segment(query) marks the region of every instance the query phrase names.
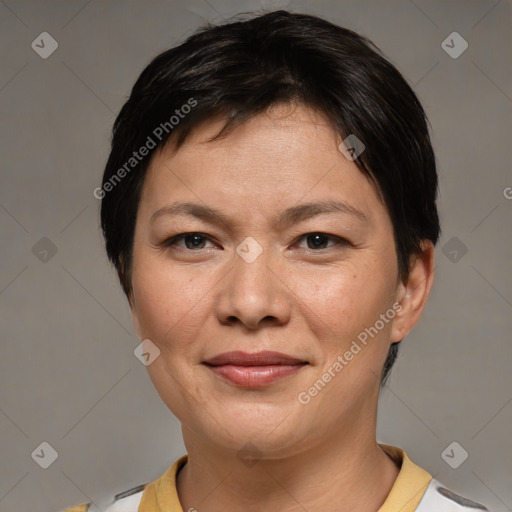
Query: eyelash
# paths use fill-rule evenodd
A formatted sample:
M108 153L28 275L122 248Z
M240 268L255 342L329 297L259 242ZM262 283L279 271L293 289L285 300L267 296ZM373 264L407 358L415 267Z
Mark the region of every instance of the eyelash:
M176 235L163 242L162 246L166 248L173 249L177 247L176 242L180 240L184 240L188 237L195 236L199 236L212 241L208 235L200 232L188 232ZM351 245L347 240L337 236L321 232L311 232L302 235L295 240L294 244L308 236L317 235L324 237L337 242L337 244L342 246ZM329 246L331 247L316 249L304 249L308 251L318 252L332 248L334 246ZM200 248L196 250L180 247L179 249L192 252L198 252L205 248Z

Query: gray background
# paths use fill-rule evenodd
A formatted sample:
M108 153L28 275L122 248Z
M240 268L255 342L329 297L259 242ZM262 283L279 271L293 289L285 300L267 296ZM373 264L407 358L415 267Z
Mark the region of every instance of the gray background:
M1 146L0 231L2 243L0 270L0 319L2 330L0 365L0 508L1 512L56 511L91 499L101 511L116 493L157 478L184 451L179 424L158 397L143 366L132 353L139 342L131 326L127 304L105 256L98 226L98 201L92 195L107 159L111 125L137 76L152 57L188 36L206 20L219 21L241 11L284 6L293 10L317 14L367 35L380 47L414 87L430 118L439 166L443 237L437 248L436 284L424 318L404 343L388 387L383 391L379 415L378 440L403 447L412 459L456 491L483 502L497 512L512 510L512 350L510 333L512 326L512 201L503 194L512 185L511 164L512 106L511 1L488 1L270 2L217 0L177 1L0 1L0 135ZM42 31L48 31L60 46L48 59L42 59L30 46ZM440 43L454 30L467 40L469 48L455 60L444 51ZM452 469L440 455L455 440L470 454L458 469ZM30 454L45 440L59 453L49 469L42 469ZM53 256L47 241L38 242L46 236L58 250Z

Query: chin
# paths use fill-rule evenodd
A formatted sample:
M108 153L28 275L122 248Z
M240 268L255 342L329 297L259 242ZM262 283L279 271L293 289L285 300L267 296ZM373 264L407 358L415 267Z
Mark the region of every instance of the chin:
M247 449L247 443L271 458L277 458L281 455L293 451L293 447L298 445L308 436L307 419L296 414L299 410L295 408L295 404L282 405L251 404L247 403L237 406L218 407L202 418L207 421L207 426L203 424L201 430L224 448L239 450Z

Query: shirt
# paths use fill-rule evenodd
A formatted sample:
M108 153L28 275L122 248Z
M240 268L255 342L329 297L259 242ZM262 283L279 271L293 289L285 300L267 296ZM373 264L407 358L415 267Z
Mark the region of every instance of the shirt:
M400 468L399 474L386 500L377 512L469 512L488 511L487 507L456 494L431 477L431 475L411 461L403 450L393 446L381 444L382 448L397 464ZM178 473L188 460L188 456L184 455L177 460L168 468L164 474L154 481L137 487L117 495L115 501L104 512L184 512L179 501L176 485L176 478ZM66 512L87 512L90 504L85 504L73 508L67 509Z

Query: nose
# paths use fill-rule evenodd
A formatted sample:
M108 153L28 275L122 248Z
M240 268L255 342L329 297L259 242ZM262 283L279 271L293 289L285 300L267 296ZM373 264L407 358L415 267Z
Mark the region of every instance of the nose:
M279 275L279 267L278 256L273 257L270 253L270 249L263 250L255 259L245 256L242 246L240 251L235 254L232 268L221 282L216 304L216 313L220 322L232 325L238 323L253 331L265 325L284 325L289 321L291 312L291 292Z

